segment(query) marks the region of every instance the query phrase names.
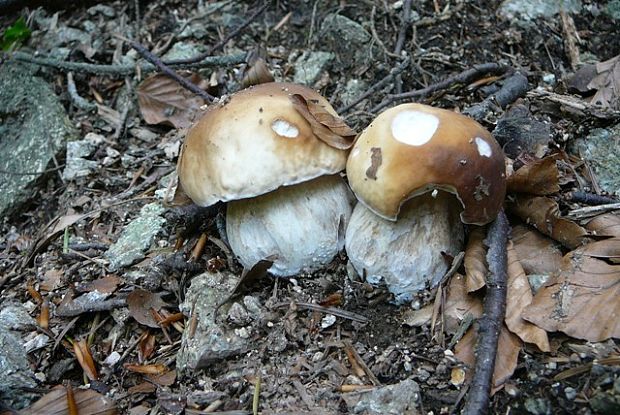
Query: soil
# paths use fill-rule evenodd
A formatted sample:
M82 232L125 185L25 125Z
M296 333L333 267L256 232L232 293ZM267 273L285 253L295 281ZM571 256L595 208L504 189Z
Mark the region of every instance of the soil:
M264 304L286 303L292 306L270 307L263 323L256 323L251 352L210 365L207 369L177 378L173 384L138 393L129 389L143 382L143 377L120 366L114 370L102 370L99 381L90 386L113 397L122 413L140 405L166 413L180 413L183 407L204 409L213 400L199 391L212 390L222 402L219 411L250 410L257 377L261 377L260 406L264 413L349 413L339 385L370 382L367 377L354 377L344 346L351 344L381 384L392 384L411 377L422 387L419 413L447 413L457 410L464 386L451 381L452 369L462 366L447 349L453 336L425 325L413 328L401 323L410 306L395 306L384 288L350 280L344 253L325 270L289 280L266 277L248 290ZM135 99L120 137L112 138L115 131L98 116L75 108L67 92L64 73L44 68L41 72L55 87L82 138L91 131L106 136L111 147L134 158L128 162L104 166L104 146L91 159L103 162L98 173L85 180L65 182L56 171L45 175L38 184L36 196L17 213L3 221L0 228L0 292L2 300L12 299L32 305L33 315L37 314L29 285L55 306L77 285L114 274L124 280L115 296L141 287L160 294L174 312L196 271L216 267L239 273L239 264L229 270L227 253L209 241L192 268L170 266L150 284L130 280L123 270L112 273L96 261L154 193L150 184L140 187L149 177L173 170L176 161L167 157L158 142L143 142L128 132L131 127L147 128L167 141L177 136L168 126L148 126L140 116ZM558 81L555 91L565 92L564 78L572 72L559 17L536 20L526 29L498 17L496 1L419 1L411 7L428 23L407 31L403 50L412 57L413 66L402 74L402 91L416 90L484 62L500 62L525 71L532 86L541 83L542 75L553 74ZM319 26L327 14L337 12L372 30L390 53L399 33L401 11L388 1L278 1L274 2L261 16L228 43L221 54L265 48L270 71L282 79L293 79L289 55L306 49L322 50ZM547 355L526 347L520 355L519 366L504 388L493 395L491 413L594 413L588 402L595 390L609 388L608 379L620 376L618 370L586 371L557 382L552 378L563 370L580 367L598 357L595 346L558 334L551 334L552 352ZM150 330L156 339L155 352L147 362L167 363L172 370L181 334L170 328L166 334L105 311L81 314L76 321L51 315L50 330L57 335L72 321L66 336L76 339L92 333L92 354L99 363L116 350L122 354L138 336ZM97 17L110 21L125 15L135 23L135 3L140 3L142 18L140 31L142 43L149 49L162 44L178 22L195 14L195 1L156 0L152 2L105 2L117 12L116 17ZM167 223L143 262L135 266L149 271L151 265L173 255L176 241L185 240L178 255L188 258L201 232L218 236L214 210L204 211L200 221L186 211L170 210L166 215ZM597 11L606 3L586 1L581 13L573 16L581 41L579 51L601 62L620 54L620 23ZM373 86L399 64L398 58L383 53L379 44L379 54L365 66L351 67L345 62L334 62L319 83L320 90L338 109L345 82L356 77ZM526 100L534 116L550 124L557 148L594 128L608 126L612 121L589 116L571 117L548 108L542 101ZM53 341L28 355L34 372L47 374L38 392L43 393L63 379L80 386L84 375L78 364L71 365L54 378L49 372L74 355L68 347L53 347ZM98 216L76 223L70 230L72 252L63 252L63 236L57 237L29 263L25 260L49 221L60 215L89 212L104 207ZM79 93L92 101L97 90L104 104L113 108L126 84L136 87L135 79L80 74L75 77ZM420 101L437 106L462 110L485 99L491 88L447 88ZM338 307L369 318L367 325L340 317L332 326L322 327L323 314L296 307L294 303L332 300L336 294ZM345 116L350 126L360 130L376 115L368 111L394 90L391 83ZM86 12L92 3L69 8L56 4L59 22L75 28L93 17ZM238 88L239 74L229 68L218 70L218 95ZM91 60L98 63L109 63L114 51L107 32L105 42ZM418 309L435 301L436 290L423 291L413 305ZM31 8L0 17L0 28L7 28L20 14L28 18ZM227 29L208 25L206 43L217 41ZM276 350L273 332L281 330L287 340L285 350ZM485 124L491 131L501 111L486 118ZM137 347L126 356L125 362L138 362ZM73 49L70 59L87 61L80 50ZM54 288L43 291L41 282L54 278ZM291 11L293 15L276 31L275 26ZM605 347L617 353L617 344L610 340ZM82 251L77 243L92 244ZM120 196L137 187L130 197ZM434 4L446 11L437 14ZM254 7L249 4L244 19ZM122 203L109 207L111 200Z

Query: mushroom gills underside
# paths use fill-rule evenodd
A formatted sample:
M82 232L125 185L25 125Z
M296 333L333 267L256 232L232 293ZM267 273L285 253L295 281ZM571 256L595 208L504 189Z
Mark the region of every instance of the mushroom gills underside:
M450 265L444 254L455 256L462 250L464 239L464 227L460 220L461 204L454 195L443 192L433 192L424 194L409 200L402 205L397 221L389 221L376 215L360 202L355 207L346 231L346 251L353 266L360 275L366 275L367 281L375 285L383 281L394 295L397 303L402 303L411 300L414 294L428 287L434 287L445 274Z
M351 216L354 197L344 180L338 175L320 177L309 181L290 186L285 186L267 194L252 198L229 202L227 210L227 233L231 248L243 266L247 268L268 257L275 256L275 260L269 272L277 276L291 276L304 272L311 272L319 269L330 263L337 254L344 246L344 232Z

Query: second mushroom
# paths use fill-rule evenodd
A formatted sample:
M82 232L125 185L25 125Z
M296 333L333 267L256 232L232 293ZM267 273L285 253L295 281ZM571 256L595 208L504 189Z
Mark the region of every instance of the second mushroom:
M350 185L360 202L354 209L346 234L346 251L353 266L371 282L384 281L399 303L409 301L416 292L439 282L450 266L450 258L462 250L465 224L483 225L493 221L502 206L505 195L505 167L502 149L489 132L474 120L457 113L419 104L403 104L381 113L358 137L349 157L346 170Z

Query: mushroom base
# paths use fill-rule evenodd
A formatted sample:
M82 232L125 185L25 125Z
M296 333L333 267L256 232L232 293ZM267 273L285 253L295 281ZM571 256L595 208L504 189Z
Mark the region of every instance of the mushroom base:
M397 222L388 221L376 215L361 203L356 204L346 234L346 251L353 266L360 275L365 275L369 283L376 284L383 280L389 289L395 296L398 303L410 301L415 293L427 287L436 285L441 279L450 265L441 252L454 256L463 248L464 229L460 219L461 206L454 196L440 191L435 198L429 192L408 201L402 206Z
M229 202L227 209L227 235L232 249L244 267L250 267L261 260L275 255L275 260L269 272L277 276L291 276L305 271L310 272L318 269L328 264L344 246L344 234L351 215L354 197L343 179L338 175L320 177L310 181L290 186L282 187L270 193L253 198Z

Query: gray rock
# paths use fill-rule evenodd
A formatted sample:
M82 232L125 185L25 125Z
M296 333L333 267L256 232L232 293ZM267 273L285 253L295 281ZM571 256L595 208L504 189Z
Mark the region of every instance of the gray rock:
M612 0L607 3L607 4L605 8L605 12L613 19L616 20L620 20L620 0Z
M421 398L419 385L411 379L407 379L396 384L376 388L364 393L358 393L344 394L343 397L351 413L359 414L361 413L371 415L396 415L408 413L417 413L417 409L420 405Z
M87 11L91 16L98 15L96 14L100 13L105 16L111 18L115 17L116 13L113 7L101 4L97 4L97 5L90 7Z
M551 404L548 399L542 398L529 398L525 401L524 405L527 412L533 415L550 415L552 412L551 408Z
M0 311L0 328L7 330L24 330L32 328L36 326L36 322L30 315L25 307L21 304L10 304L8 305L3 305L3 307Z
M117 242L110 247L105 255L110 262L109 266L110 270L115 270L130 265L144 257L144 253L151 245L155 237L160 231L166 220L161 216L165 210L159 203L152 203L144 206L141 210L140 215L129 223L123 231Z
M558 14L562 9L568 13L579 13L583 3L579 0L504 0L498 10L498 15L503 18L510 21L515 21L518 23L527 23L536 18L550 18Z
M65 180L73 180L80 177L85 177L97 170L99 164L95 161L85 159L88 157L94 152L96 148L94 144L87 140L80 140L78 141L72 141L67 143L67 147L65 167L62 175Z
M63 108L50 85L42 79L32 75L26 67L5 62L0 68L0 138L0 165L3 169L0 173L0 217L10 214L35 194L33 186L42 175L54 157L64 148L65 142L74 137L76 133L69 121Z
M372 36L358 23L344 16L337 14L329 14L324 20L321 26L321 35L323 43L329 50L335 53L339 62L346 68L352 66L362 65L376 59L380 53L378 48L371 45Z
M348 105L355 100L365 92L367 88L367 84L365 81L357 79L350 79L346 84L344 90L341 95L341 100L343 105Z
M191 42L176 42L170 49L163 57L164 60L168 60L185 59L193 57L203 53L206 49L205 45L201 45Z
M0 399L7 404L19 409L28 406L32 400L36 399L36 395L24 393L23 388L33 388L37 385L34 379L34 374L30 368L23 342L18 332L11 329L14 328L25 328L24 325L33 322L26 310L18 305L10 305L0 310L0 372L2 375L0 378ZM16 319L24 319L23 324L17 322Z
M204 273L193 278L184 302L180 306L180 310L191 319L196 318L196 330L190 334L191 330L185 330L183 334L181 348L177 356L177 367L180 372L191 371L207 367L214 362L242 353L249 349L250 341L236 334L235 328L227 326L225 320L231 304L225 304L218 308L228 297L234 288L240 277L231 273Z
M581 156L588 164L592 169L599 185L602 190L613 194L620 195L620 123L612 127L603 129L595 129L585 138L577 139L569 149L575 154Z
M550 275L536 274L531 274L527 276L531 288L534 293L537 293L540 288L550 279Z
M334 57L333 53L321 51L313 51L309 52L304 52L296 61L294 65L294 82L297 83L311 86L318 81L322 73L327 67L330 62Z

